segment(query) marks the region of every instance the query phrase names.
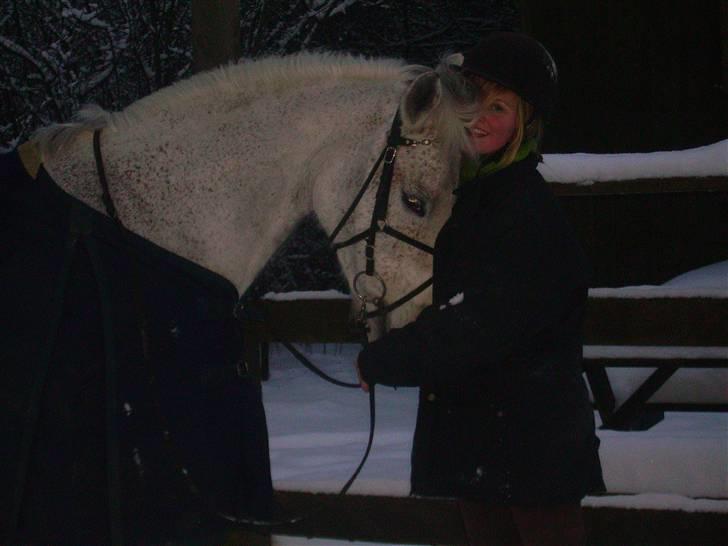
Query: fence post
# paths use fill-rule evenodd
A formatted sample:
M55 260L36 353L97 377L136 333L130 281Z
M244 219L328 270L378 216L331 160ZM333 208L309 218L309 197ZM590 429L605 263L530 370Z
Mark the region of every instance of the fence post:
M241 52L240 39L240 0L192 0L192 33L193 71L198 72L210 69L235 60L240 57Z

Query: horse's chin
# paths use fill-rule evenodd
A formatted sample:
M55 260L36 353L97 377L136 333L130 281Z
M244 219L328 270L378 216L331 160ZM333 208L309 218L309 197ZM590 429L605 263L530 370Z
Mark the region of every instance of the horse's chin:
M376 340L383 336L388 330L385 317L376 317L368 320L367 324L368 328L368 332L367 337L369 342Z

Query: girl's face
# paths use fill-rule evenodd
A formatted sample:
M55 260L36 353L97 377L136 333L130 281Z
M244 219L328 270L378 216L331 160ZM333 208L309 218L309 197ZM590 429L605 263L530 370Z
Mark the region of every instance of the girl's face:
M471 128L471 134L476 151L481 154L490 154L499 150L508 144L515 132L517 121L517 109L520 98L513 91L505 89L491 91L483 101L481 115Z

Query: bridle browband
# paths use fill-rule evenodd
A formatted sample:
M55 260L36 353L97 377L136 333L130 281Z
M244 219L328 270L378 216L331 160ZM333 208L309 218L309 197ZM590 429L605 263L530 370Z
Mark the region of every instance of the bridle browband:
M365 255L366 265L365 270L358 273L352 281L352 290L361 303L361 309L357 321L364 322L368 319L386 315L418 295L432 284L432 277L398 299L387 305L379 305L386 294L386 284L375 268L375 245L377 235L380 231L424 252L434 255L434 248L415 239L388 225L386 221L391 187L398 147L403 146L415 147L419 145L427 146L433 144L433 139L415 140L401 136L401 118L398 110L394 118L385 146L353 201L329 237L329 242L336 251L366 239ZM383 162L371 220L368 228L342 242L335 243L336 238L355 210L369 187L377 170ZM358 287L358 282L363 274L375 278L381 285L382 295L372 298L362 293ZM366 306L368 302L378 307L372 311L367 311Z

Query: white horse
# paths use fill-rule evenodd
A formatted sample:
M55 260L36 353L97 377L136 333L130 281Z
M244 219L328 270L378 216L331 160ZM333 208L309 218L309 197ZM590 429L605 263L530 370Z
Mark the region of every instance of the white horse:
M128 229L166 249L228 278L241 294L300 219L312 211L329 233L349 206L385 144L395 111L400 110L403 136L415 140L432 139L432 145L408 146L398 149L387 222L401 232L430 246L450 213L460 156L469 149L467 126L475 114L476 99L460 75L444 61L434 70L390 60L369 60L331 54L302 54L242 62L197 75L139 100L121 112L109 113L97 107L85 107L73 122L41 129L35 136L46 169L62 189L100 211L104 211L92 147L92 131L102 127L101 142L110 191L122 222ZM376 270L388 287L384 305L408 292L431 275L431 256L390 237L378 236L376 247ZM376 190L376 178L340 235L342 239L368 228ZM384 327L398 327L413 319L432 297L429 289L392 313ZM341 250L339 258L350 285L354 275L365 268L363 242Z

